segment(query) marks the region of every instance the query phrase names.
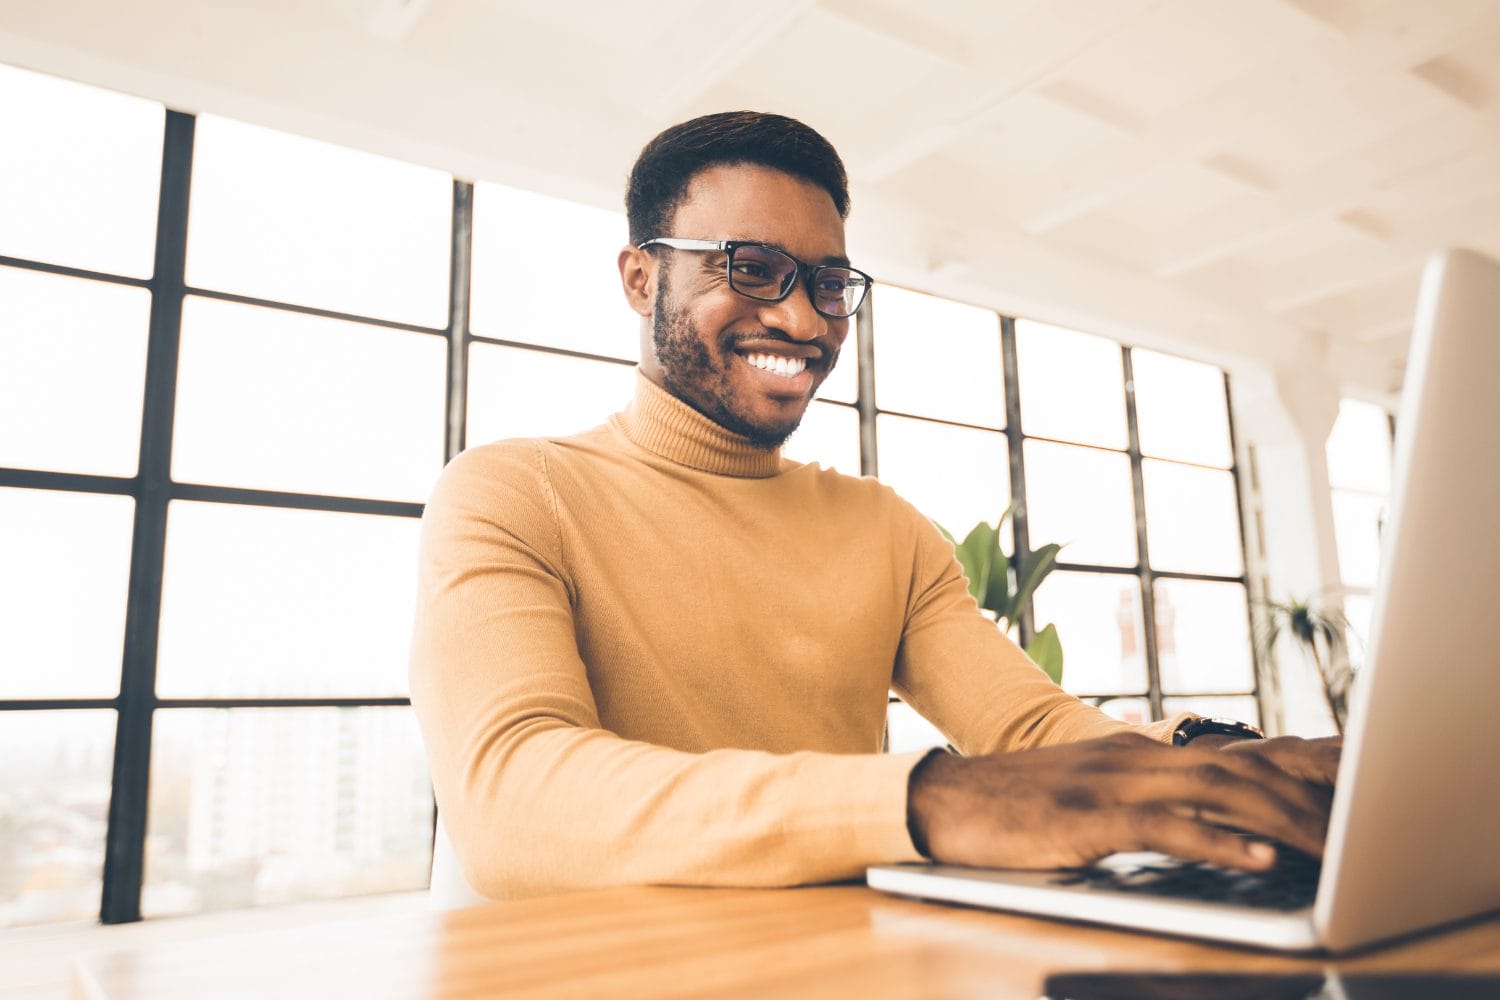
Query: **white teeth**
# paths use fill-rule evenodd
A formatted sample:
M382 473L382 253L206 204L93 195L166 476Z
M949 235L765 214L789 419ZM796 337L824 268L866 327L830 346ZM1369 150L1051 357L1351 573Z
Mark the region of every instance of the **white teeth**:
M752 353L744 355L747 362L756 368L790 378L799 375L806 367L806 358L794 358L763 353Z

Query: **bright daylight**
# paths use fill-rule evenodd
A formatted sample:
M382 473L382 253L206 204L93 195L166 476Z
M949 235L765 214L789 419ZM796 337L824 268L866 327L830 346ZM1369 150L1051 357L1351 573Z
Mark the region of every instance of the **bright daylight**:
M1500 811L1464 778L1500 760L1476 713L1496 691L1482 608L1496 589L1497 413L1480 381L1500 340L1500 8L1491 3L1339 0L813 4L744 12L687 4L547 10L449 0L119 5L67 0L0 11L0 996L383 995L1209 996L1255 984L1278 996L1481 996L1500 989L1500 923L1432 930L1500 908ZM1281 956L1395 948L1379 982L1350 973Z

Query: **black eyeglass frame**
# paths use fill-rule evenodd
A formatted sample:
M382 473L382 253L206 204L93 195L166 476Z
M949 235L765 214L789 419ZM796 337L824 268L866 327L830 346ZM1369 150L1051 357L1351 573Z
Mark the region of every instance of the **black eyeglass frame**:
M815 311L830 319L849 319L855 317L867 300L869 291L874 282L868 274L846 264L816 265L803 262L780 248L763 242L739 240L722 241L668 237L659 237L646 240L637 245L640 250L655 246L663 246L673 249L700 252L726 252L726 274L731 290L753 300L775 302L784 300L799 283L807 287L810 301ZM775 253L791 261L795 267L789 280L785 281L779 293L774 295L759 295L737 286L733 268L736 251L746 246ZM812 290L818 276L824 270L836 270L847 273L851 278L850 287L858 286L862 289L859 300L847 313L832 313L819 307L817 295Z

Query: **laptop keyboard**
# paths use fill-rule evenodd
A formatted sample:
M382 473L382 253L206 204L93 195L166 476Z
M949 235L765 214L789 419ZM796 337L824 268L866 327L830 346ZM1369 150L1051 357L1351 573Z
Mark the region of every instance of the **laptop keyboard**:
M1287 911L1305 908L1314 902L1322 860L1280 845L1277 865L1267 872L1256 873L1224 868L1211 864L1154 856L1148 862L1120 864L1103 863L1062 873L1054 880L1055 884L1086 886L1091 889L1180 898Z

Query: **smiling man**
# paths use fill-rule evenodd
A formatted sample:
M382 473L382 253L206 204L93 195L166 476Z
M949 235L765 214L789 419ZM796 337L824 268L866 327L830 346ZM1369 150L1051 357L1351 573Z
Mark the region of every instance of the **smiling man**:
M950 546L923 516L882 484L787 460L779 451L835 362L871 281L846 258L843 220L850 208L843 165L831 145L804 124L779 116L741 112L702 117L666 130L641 151L626 193L631 241L617 259L626 300L641 319L641 361L635 398L605 425L574 437L504 441L469 449L446 468L425 514L411 693L429 754L437 799L467 880L494 899L612 884L785 885L858 876L867 865L928 857L962 863L1036 867L1076 864L1116 850L1152 849L1249 868L1271 864L1269 850L1221 830L1221 821L1319 853L1338 748L1288 738L1233 742L1212 731L1186 748L1167 745L1178 719L1132 730L1059 690L974 605ZM936 723L964 755L879 753L890 688Z

